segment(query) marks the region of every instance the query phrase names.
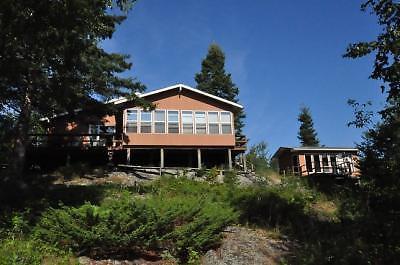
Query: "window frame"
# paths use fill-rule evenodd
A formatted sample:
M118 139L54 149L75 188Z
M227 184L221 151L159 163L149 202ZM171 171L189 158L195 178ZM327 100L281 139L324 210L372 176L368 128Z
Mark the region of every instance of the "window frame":
M194 134L197 135L208 135L208 129L207 122L208 124L207 120L208 122L207 111L205 110L195 110L193 111L194 123ZM204 123L205 127L205 133L203 134L204 133L199 134L197 131L197 126L196 113L204 113L204 117L205 121Z
M221 126L220 111L207 111L207 134L212 135L220 135L222 133L221 130ZM210 122L209 115L211 113L216 113L217 115L217 121L215 122ZM210 125L215 125L215 123L218 127L218 132L216 133L210 133Z
M156 109L152 112L154 112L153 117L152 125L153 129L153 133L156 134L166 134L167 132L167 110L163 109ZM157 121L156 118L156 112L159 111L163 111L164 113L164 121ZM156 132L156 123L164 123L164 132Z
M180 115L180 110L171 109L167 109L167 115L166 113L167 123L167 129L166 133L169 134L181 134L180 125L180 120L181 122ZM171 123L175 123L177 122L178 124L178 132L176 133L170 133L169 130L169 124ZM176 121L170 122L168 113L173 111L176 112L177 112L178 121Z
M139 126L140 129L139 133L142 134L152 134L153 132L152 124L153 118L153 111L144 111L142 108L140 111L139 117L140 117L139 121L140 119ZM143 112L150 113L150 121L144 121L143 123L150 123L150 132L142 132L142 115Z
M195 120L194 111L192 110L180 110L181 120L180 124L181 128L181 134L190 135L194 135L195 133ZM192 132L190 133L185 133L183 129L184 124L183 117L183 113L185 112L189 112L191 113L192 121ZM188 124L187 122L186 124Z
M139 120L140 114L140 109L138 108L127 108L129 109L125 109L124 122L124 133L133 133L138 134L139 132L140 124ZM133 120L129 120L128 117L128 111L130 110L135 110L137 114L136 119L136 132L127 132L127 125L129 121L132 121L133 123Z
M233 117L233 113L229 111L220 111L220 120L221 134L224 135L230 135L234 134L233 121L232 123ZM230 120L231 121L227 122L222 121L222 114L224 113L229 113L230 119ZM231 128L230 133L224 133L223 130L223 125L227 125L229 124Z

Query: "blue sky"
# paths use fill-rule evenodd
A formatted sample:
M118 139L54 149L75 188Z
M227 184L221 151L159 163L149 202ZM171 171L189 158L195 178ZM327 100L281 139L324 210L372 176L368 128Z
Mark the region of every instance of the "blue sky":
M209 45L214 42L220 45L226 56L226 70L232 74L233 80L240 89L239 99L247 114L245 132L252 144L264 140L268 142L271 154L280 146L299 146L297 135L299 124L296 117L302 104L310 107L321 143L330 146L351 146L360 141L362 130L347 127L346 123L352 119L352 109L345 104L350 97L361 101L372 100L376 109L380 109L384 101L376 82L368 79L372 67L373 57L353 60L342 58L348 43L373 39L379 31L375 17L360 10L361 0L309 0L305 1L259 0L248 1L230 0L139 0L124 22L118 28L112 39L104 42L103 46L107 51L129 54L134 67L126 74L137 78L152 90L180 82L195 87L194 74L200 71L201 61L205 57Z

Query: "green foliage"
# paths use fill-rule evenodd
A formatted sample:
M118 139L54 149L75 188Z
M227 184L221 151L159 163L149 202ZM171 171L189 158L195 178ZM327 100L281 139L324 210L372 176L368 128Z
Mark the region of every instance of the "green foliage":
M78 262L74 259L70 253L63 251L57 249L49 246L37 240L17 238L8 238L6 239L0 240L0 265L35 265L50 264L67 265L78 264Z
M359 233L364 235L365 241L370 247L371 252L369 260L374 260L374 263L389 264L398 262L400 258L400 177L400 63L400 51L399 47L400 39L400 2L392 0L368 0L361 6L364 11L368 10L377 17L381 30L375 40L364 42L360 42L349 45L345 57L352 58L358 58L373 54L375 59L372 72L369 78L380 81L380 90L386 93L386 106L380 111L381 121L365 133L364 139L359 147L363 155L360 165L362 173L361 184L361 202L360 206L364 208L363 222L359 229ZM361 109L361 115L355 117L357 121L361 120L362 122L352 124L364 126L364 113Z
M232 82L231 74L227 74L225 70L225 56L223 52L220 47L216 44L211 44L208 50L208 53L206 57L202 62L201 72L195 75L195 80L197 83L197 89L201 90L203 91L234 102L238 102L238 98L239 90L237 86ZM241 135L244 124L243 119L245 118L245 114L243 110L239 110L234 113L235 115L235 129L237 135Z
M319 146L319 140L318 140L316 131L315 131L313 122L310 110L306 107L302 107L300 113L298 117L298 121L301 123L300 126L298 134L298 138L300 141L302 146Z
M159 192L145 199L136 199L129 193L123 193L117 198L109 198L98 206L87 203L79 207L71 207L63 206L58 209L51 208L44 213L35 229L36 237L65 249L71 249L77 252L83 251L90 255L94 253L105 255L110 251L122 252L127 249L146 250L156 250L167 249L174 255L182 260L186 260L189 254L189 249L200 252L204 251L217 244L220 239L220 232L228 225L235 221L236 216L232 208L221 202L215 202L208 198L179 193L172 196L164 196L166 192Z
M128 61L128 56L115 53L108 53L100 47L100 41L112 37L117 25L123 22L128 7L136 0L84 1L60 1L10 0L0 1L0 36L0 73L0 117L8 113L13 113L13 149L17 155L13 159L13 167L20 175L24 165L26 148L29 143L29 135L34 127L34 117L51 117L56 114L66 111L70 113L79 108L88 109L99 115L105 114L100 112L111 112L115 109L105 107L99 108L105 100L119 96L128 96L133 99L137 99L134 92L144 90L144 86L132 79L121 77L120 73L130 69L132 64Z
M223 179L224 183L230 186L233 186L239 184L239 178L237 174L237 172L233 171L225 171L224 177Z
M210 183L215 183L217 180L218 175L219 177L220 171L217 169L219 168L214 167L212 168L207 172L206 176L206 180Z
M270 168L270 159L268 149L268 145L265 141L261 141L261 142L251 146L247 155L246 156L247 161L252 165L254 166L255 170L259 173L264 171L269 168Z

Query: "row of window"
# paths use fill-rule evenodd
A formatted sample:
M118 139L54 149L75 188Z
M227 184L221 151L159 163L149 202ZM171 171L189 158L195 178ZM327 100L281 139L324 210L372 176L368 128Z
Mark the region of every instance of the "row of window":
M232 134L232 117L230 112L207 111L199 111L183 110L179 111L175 110L161 110L147 111L136 109L128 109L126 117L126 133L165 133L176 134L180 133L185 134Z

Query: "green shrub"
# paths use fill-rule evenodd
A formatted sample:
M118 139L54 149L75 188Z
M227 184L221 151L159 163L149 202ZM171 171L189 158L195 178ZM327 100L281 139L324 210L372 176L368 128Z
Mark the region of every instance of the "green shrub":
M210 183L215 183L219 174L220 174L218 169L216 167L212 167L214 168L211 168L208 172L206 176L206 180Z
M130 193L123 193L118 197L108 199L98 206L87 203L79 207L71 207L63 206L59 209L52 208L44 213L35 229L36 237L65 249L70 248L75 251L90 255L106 255L110 250L114 252L123 252L128 249L137 251L152 250L159 251L166 249L180 259L186 261L190 249L197 251L203 251L218 243L220 239L220 232L228 225L234 222L237 216L231 207L227 203L216 202L201 196L186 195L162 196L157 194L151 195L144 199L134 198Z
M0 265L30 265L53 264L78 264L71 254L65 251L61 251L53 247L46 245L39 241L30 239L14 238L8 238L0 241Z
M237 185L239 182L239 178L237 174L237 172L233 171L225 171L224 178L223 180L225 184L230 185Z

